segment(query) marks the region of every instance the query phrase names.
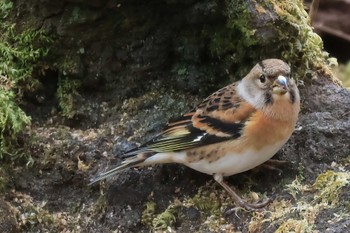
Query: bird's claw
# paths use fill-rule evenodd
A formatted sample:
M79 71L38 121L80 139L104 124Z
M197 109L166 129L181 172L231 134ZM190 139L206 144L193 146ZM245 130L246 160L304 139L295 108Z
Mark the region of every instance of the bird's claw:
M255 211L263 211L265 206L266 206L273 201L271 200L273 199L269 199L268 197L268 199L262 202L256 203L248 203L243 201L240 203L237 204L240 206L236 207L238 206L229 209L225 211L225 216L228 216L242 208L243 209L247 210L248 212Z

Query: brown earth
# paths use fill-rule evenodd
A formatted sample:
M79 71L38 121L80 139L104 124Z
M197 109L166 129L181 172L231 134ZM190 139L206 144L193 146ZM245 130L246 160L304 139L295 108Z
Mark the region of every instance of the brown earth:
M245 51L223 50L220 46L227 48L233 45L226 44L213 48L213 35L225 29L226 15L222 13L223 5L208 1L204 3L192 1L155 1L151 3L136 1L116 3L112 1L20 1L15 2L22 28L28 26L45 29L58 37L48 60L50 67L41 79L45 86L36 94L27 94L23 107L32 118L32 123L23 136L26 153L33 159L34 163L27 166L20 164L6 164L4 179L9 180L0 203L0 231L5 232L145 232L153 231L200 232L289 232L345 232L349 230L350 130L350 92L334 83L331 78L320 71L315 71L316 77L299 84L302 98L302 109L296 130L292 137L275 157L290 162L280 168L282 172L262 169L237 175L228 179L246 199L255 200L271 196L275 201L265 211L252 213L241 210L228 216L223 214L227 208L233 205L229 198L208 176L179 165L165 165L125 171L105 182L91 187L87 186L89 179L110 165L119 162L117 155L149 139L158 133L168 120L190 109L202 98L216 89L241 76L248 68L239 69L240 64L245 67L252 67L254 59L277 54L264 49L253 56ZM69 119L63 117L55 95L58 83L65 78L82 81L78 94L74 95L74 116ZM260 22L278 21L276 15L271 14ZM274 32L261 30L267 38L273 38ZM256 47L252 45L248 50L253 52Z

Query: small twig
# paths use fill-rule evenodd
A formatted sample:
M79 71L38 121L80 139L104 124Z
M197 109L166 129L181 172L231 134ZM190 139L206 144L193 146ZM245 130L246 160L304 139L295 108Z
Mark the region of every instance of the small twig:
M319 4L319 0L313 0L310 6L309 15L311 23L311 25L313 24L315 16L316 16L318 10Z
M314 25L313 25L315 29L317 29L323 32L325 32L327 33L343 39L349 42L350 42L350 35L345 33L344 32L330 27L323 24L316 24Z

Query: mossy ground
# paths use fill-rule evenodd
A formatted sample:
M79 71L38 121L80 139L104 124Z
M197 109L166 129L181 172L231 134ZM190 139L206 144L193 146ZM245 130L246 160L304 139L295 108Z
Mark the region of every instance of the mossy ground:
M248 213L238 207L235 212L231 213L239 222L240 216L244 216L248 232L261 232L265 231L284 232L313 232L316 230L315 226L316 218L321 214L327 210L332 209L335 216L328 221L335 223L349 218L348 207L337 209L339 206L339 198L342 192L346 192L344 188L349 187L350 179L350 172L341 172L327 171L319 175L314 183L310 185L302 181L298 177L290 183L285 184L280 192L286 192L292 196L292 198L278 198L261 211ZM142 222L150 227L152 232L160 230L167 232L176 231L176 221L184 221L184 208L196 208L200 213L200 223L197 231L200 232L208 231L213 232L234 232L237 226L224 217L223 213L232 205L232 200L225 191L219 188L215 188L211 181L204 186L200 187L198 193L192 197L185 197L181 200L175 199L162 213L156 213L156 204L153 202L148 202L144 211ZM252 202L260 200L264 195L247 190L245 198Z
M233 179L243 197L252 201L260 200L274 193L277 198L264 212L249 213L240 210L228 217L221 214L233 204L226 193L206 176L179 166L161 166L151 169L129 170L98 186L87 187L88 179L115 161L114 156L154 136L169 119L176 117L189 110L203 97L231 81L241 79L256 62L268 57L283 58L292 65L297 79L308 82L313 74L318 76L327 69L321 41L312 31L300 0L288 5L279 1L238 1L187 3L175 1L133 4L125 2L120 5L100 7L102 3L66 3L52 1L48 6L41 1L31 2L36 8L21 0L22 5L13 6L9 0L0 2L1 18L15 20L18 13L24 22L13 35L11 27L1 25L6 43L0 43L4 56L1 69L0 109L3 136L17 135L29 122L27 115L32 116L32 123L18 139L24 139L22 154L32 159L29 167L17 162L1 163L0 192L16 210L14 216L22 232L98 232L173 231L186 232L190 229L209 232L262 231L313 231L325 226L321 221L341 222L348 217L349 203L342 200L348 198L349 161L339 161L347 151L342 137L347 126L343 116L348 113L344 90L334 87L319 91L317 100L306 89L302 90L304 108L300 119L302 126L284 149L289 160L295 162L278 178L266 171L266 176L237 175ZM313 125L306 131L302 131L309 120L327 125L318 128ZM30 13L32 9L41 9L45 19L37 19ZM39 26L44 31L22 30L31 24ZM330 144L325 147L316 141L324 137ZM340 166L328 167L331 156ZM44 90L47 98L39 101L40 92L35 90ZM311 151L314 160L302 160ZM310 165L315 170L309 175ZM319 121L318 114L325 117ZM59 38L51 39L59 34Z
M78 27L81 33L85 33L85 37L80 39L72 36L67 43L77 43L74 51L57 51L62 41L58 39L57 34L40 29L25 28L36 24L33 19L27 20L28 24L16 24L14 15L15 11L13 2L8 0L1 0L0 17L5 20L1 25L2 37L1 52L3 60L1 67L1 110L0 121L2 149L2 154L11 148L9 138L13 138L30 122L30 118L25 114L19 106L22 100L23 93L31 92L35 98L40 98L39 90L47 88L44 85L50 82L57 82L56 87L48 91L54 91L58 106L57 110L64 117L71 119L84 115L84 110L79 110L84 101L80 93L88 86L87 82L92 82L92 89L96 83L110 82L105 84L105 88L118 88L117 84L126 86L131 89L125 93L121 90L119 94L126 98L130 95L142 95L159 88L170 83L169 89L181 89L187 94L191 92L204 95L213 90L218 88L218 84L226 84L228 79L236 80L244 76L252 65L252 61L256 62L268 56L273 56L284 59L293 66L296 79L303 79L309 74L327 66L322 66L325 56L322 50L322 40L314 33L309 25L309 20L301 1L296 1L292 4L275 1L262 2L256 1L228 1L223 4L209 2L195 7L197 14L212 15L212 20L222 21L221 26L213 26L205 23L192 34L185 27L183 34L175 44L176 55L180 58L172 64L165 63L169 59L158 60L157 55L151 52L147 55L148 46L159 46L163 49L166 38L156 37L149 39L150 44L133 54L133 50L121 50L122 61L115 62L124 62L128 53L137 62L126 69L127 73L118 71L115 79L101 75L101 63L103 59L110 60L112 51L102 51L107 57L96 61L93 56L86 66L96 67L94 77L86 79L83 61L89 56L94 55L88 48L88 43L96 38L92 35L86 34L81 26L101 17L98 11L93 14L91 8L75 6L63 16L67 21L65 25L59 25L63 31ZM131 77L127 72L131 73L135 72L134 67L142 73L152 68L149 63L156 63L168 67L169 71L163 74L169 76L169 80L160 78L158 85L154 85L154 89L140 89L136 83L144 83L145 78ZM38 76L33 73L41 73L44 77L47 70L56 70L58 80L40 82ZM43 62L43 58L47 55L50 48L54 50L47 62ZM63 52L64 56L53 57ZM214 60L216 65L205 60ZM139 34L144 35L142 29ZM154 79L151 74L148 78ZM88 15L94 15L91 19ZM172 23L178 26L176 21ZM208 41L206 44L200 41ZM109 70L108 76L112 75ZM148 27L143 29L149 31Z

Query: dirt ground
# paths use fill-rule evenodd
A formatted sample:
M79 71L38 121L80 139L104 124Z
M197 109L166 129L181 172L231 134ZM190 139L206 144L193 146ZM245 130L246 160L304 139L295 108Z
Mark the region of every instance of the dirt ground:
M177 1L157 2L146 7L137 1L123 2L121 6L111 1L16 1L17 15L24 27L28 24L57 34L59 39L51 56L58 59L48 62L53 65L41 79L46 86L33 96L26 96L22 104L25 111L33 120L21 137L25 143L26 159L2 164L0 171L0 184L5 183L0 200L0 232L224 232L348 232L350 227L350 91L334 83L331 77L315 70L315 77L299 83L302 101L302 108L294 135L274 158L289 161L277 170L257 169L231 177L227 180L246 200L255 201L271 197L274 201L261 212L247 212L240 209L229 215L225 215L225 211L234 205L228 195L208 176L176 164L162 165L146 168L127 170L106 181L89 187L89 180L98 173L106 170L108 166L119 163L118 155L148 140L158 133L168 120L189 110L205 96L231 80L237 65L227 65L234 54L219 47L213 56L207 42L213 29L225 25L226 19L217 12L220 7L215 4ZM74 95L74 118L65 118L53 92L66 72L72 80L84 80L78 94ZM248 53L241 62L246 63L251 58ZM166 25L162 24L164 17L168 20Z
M121 127L126 129L133 128L135 124L144 124L144 113L151 114L159 109L153 105L149 105L124 122L123 120L106 122L98 127L86 129L71 128L51 123L34 124L28 132L36 139L30 148L35 163L30 167L18 166L11 174L11 190L0 203L8 213L2 217L2 232L9 232L90 232L147 232L151 229L186 232L190 229L201 232L232 232L236 231L249 232L273 232L281 227L281 223L291 222L290 230L300 228L302 232L308 232L308 228L322 232L345 232L349 226L349 172L350 92L343 88L337 86L325 77L319 77L313 84L300 88L303 99L302 112L295 132L285 147L275 157L290 162L281 167L281 172L262 169L237 175L229 179L230 184L235 186L248 199L253 199L255 194L260 199L264 197L272 197L275 201L262 212L251 213L241 210L228 216L223 215L225 210L233 205L225 193L214 183L210 177L179 165L165 165L122 172L114 178L93 186L87 186L90 178L106 168L110 164L118 162L113 155L132 147L136 141L114 131ZM331 175L324 187L332 186L333 197L324 196L325 200L317 199L319 190L312 185L320 174ZM334 187L332 182L338 182L337 177L344 173L343 182ZM159 216L168 210L170 216ZM310 216L303 216L307 211ZM308 208L316 207L312 211Z

